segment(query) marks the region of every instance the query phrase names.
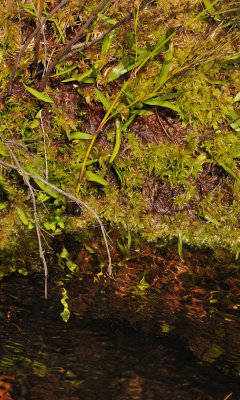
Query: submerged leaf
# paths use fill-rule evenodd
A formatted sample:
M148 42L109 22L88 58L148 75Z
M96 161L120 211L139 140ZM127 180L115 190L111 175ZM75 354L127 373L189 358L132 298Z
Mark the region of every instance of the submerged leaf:
M54 102L54 100L50 97L49 96L38 91L25 85L26 84L23 84L26 90L39 100L41 100L41 101L53 104Z
M62 293L62 297L61 302L64 308L63 312L60 314L64 322L67 322L69 320L70 316L70 312L68 306L68 304L66 300L68 299L67 292L65 288L63 288Z

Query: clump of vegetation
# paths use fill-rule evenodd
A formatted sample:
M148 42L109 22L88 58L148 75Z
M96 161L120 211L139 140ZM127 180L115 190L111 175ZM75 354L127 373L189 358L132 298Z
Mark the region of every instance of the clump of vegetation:
M111 1L93 2L83 1L81 6L74 0L51 3L43 0L15 3L5 0L0 7L1 44L0 49L1 72L0 77L1 93L0 104L1 126L0 147L1 161L1 248L5 250L13 247L19 232L36 228L40 244L42 228L52 236L68 233L77 235L79 230L89 227L97 215L111 227L117 226L129 232L133 232L150 241L162 240L165 244L181 238L181 248L185 244L212 249L217 252L223 248L238 258L240 246L239 213L238 209L240 188L239 159L240 155L239 136L240 129L239 90L240 83L239 68L239 4L231 1L167 1L119 2ZM72 204L73 198L64 198L65 193L76 194L81 204L87 206L79 216ZM44 248L39 252L44 260ZM89 212L89 206L96 214Z

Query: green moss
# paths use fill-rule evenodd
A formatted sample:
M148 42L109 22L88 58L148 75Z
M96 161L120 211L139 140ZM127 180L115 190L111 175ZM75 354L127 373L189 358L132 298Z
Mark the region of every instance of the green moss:
M110 183L104 187L95 182L87 181L85 177L80 192L80 198L88 204L111 226L117 226L150 241L162 240L165 244L177 239L180 233L184 244L200 247L208 247L218 252L222 249L235 254L239 253L239 221L238 210L240 187L239 158L240 154L239 133L237 129L221 128L221 124L226 124L231 117L231 112L239 113L239 102L234 103L234 98L239 91L239 67L237 63L227 68L223 60L236 54L234 32L220 27L209 36L205 37L206 29L210 21L208 15L203 15L190 25L186 25L203 9L202 2L177 1L169 0L147 8L140 14L135 37L140 51L150 49L169 28L174 28L173 55L169 78L160 89L159 95L177 93L176 98L169 99L180 108L179 115L167 114L166 109L160 108L174 126L177 116L185 129L185 135L177 132L178 141L171 140L155 143L144 141L130 127L122 133L120 150L115 160L115 166L108 165L115 140L114 124L105 125L105 141L98 140L90 155L88 169ZM97 86L113 102L122 84L122 78L128 80L127 73L113 83L108 82L108 73L125 55L130 54L129 33L134 33L133 21L128 21L126 25L119 28L108 53L102 57L100 44L96 44L75 60L68 60L66 66L76 62L78 66L73 72L80 75L94 65L96 72L93 84L79 82L78 89L71 83L61 83L62 77L56 77L50 81L47 92L52 93L55 103L51 105L40 103L22 90L21 82L37 87L38 82L31 75L29 67L34 58L33 46L29 46L17 71L13 94L1 109L1 120L5 137L15 141L14 150L21 165L30 165L43 176L47 157L50 182L75 194L81 167L88 145L86 140L71 141L71 131L86 131L88 118L94 121L95 131L104 112L95 107L101 105L93 87ZM0 6L1 42L0 53L1 73L0 78L1 88L6 89L12 64L20 45L20 31L17 6L13 4L12 8ZM152 93L166 55L165 50L156 57L152 57L136 75L132 75L128 88L135 101L141 95L141 100ZM154 214L149 210L143 188L147 181L175 190L169 215ZM19 174L8 171L7 178L11 183L10 192L4 191L3 199L11 202L14 195L16 207L21 206L28 195ZM64 209L60 212L66 226L61 231L75 234L93 224L93 218L85 209L80 217L68 216ZM3 226L9 225L4 234L3 246L10 247L18 230L22 228L16 211L8 209L3 212L1 219ZM54 224L60 208L51 197L37 204L41 222ZM205 165L218 165L219 183L203 193L199 190ZM139 103L130 109L127 104L126 97L121 96L117 104L122 122L126 122L134 108L155 112L155 108ZM62 30L67 12L71 16L67 24L74 26L74 16L77 11L77 2L73 1L55 15ZM109 17L119 19L127 10L120 4L109 11ZM33 18L21 9L22 33L25 39L27 25ZM33 128L32 124L41 108L46 140L39 124ZM58 45L59 34L50 22L47 26L47 32ZM77 89L80 96L73 96L72 107L67 108L64 102L66 93L76 94ZM93 37L106 29L106 20L93 30ZM12 161L10 156L1 148L5 162ZM81 18L87 18L91 10L86 7ZM88 105L92 106L90 117L87 110ZM229 22L229 14L223 17ZM209 134L211 128L216 131ZM42 60L44 52L41 47Z

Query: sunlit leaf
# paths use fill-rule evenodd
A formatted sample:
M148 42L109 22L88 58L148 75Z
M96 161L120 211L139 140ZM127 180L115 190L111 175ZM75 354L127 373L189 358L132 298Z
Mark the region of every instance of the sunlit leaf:
M41 101L53 104L54 102L54 100L50 97L49 96L38 91L25 85L26 84L23 84L26 90L39 100L41 100Z
M168 101L162 101L162 98L160 97L155 97L157 98L148 99L144 101L143 102L143 103L148 105L152 105L156 106L169 108L179 113L181 112L180 108L176 105Z
M115 143L113 151L109 162L112 163L116 157L119 151L121 143L121 124L119 119L117 117L115 123L116 127L115 142Z
M51 75L53 77L60 76L68 73L77 68L79 66L76 64L73 65L55 74Z
M7 200L6 202L0 203L0 210L1 210L5 209L8 205L9 204Z
M101 49L102 56L105 56L108 52L109 50L116 33L116 31L114 30L112 31L104 37L102 45L102 51Z
M205 213L201 215L203 218L217 226L221 226L221 223L219 222L209 214L207 213Z
M58 198L59 196L60 195L48 186L42 182L36 179L33 180L36 182L36 183L45 193L54 198ZM26 168L27 171L36 176L40 176L38 172L28 164Z
M163 64L158 78L156 84L159 88L160 89L163 85L167 79L170 69L172 63L173 55L173 43L170 44L170 45L167 53Z
M107 99L105 95L104 95L96 88L94 88L97 95L101 103L102 103L106 110L109 110L111 106L111 104L108 99Z
M27 226L29 222L28 219L25 214L23 210L19 208L18 210L18 214L20 218L23 223L23 224Z
M118 65L112 69L108 77L108 82L112 82L113 81L122 75L131 70L134 66L135 60L135 56L133 55L128 55L124 56Z
M70 271L74 273L78 271L78 267L75 263L70 260L67 260L66 262L66 266L68 267Z
M234 101L235 102L236 102L240 101L240 92L235 96Z
M98 175L90 171L86 171L86 178L88 181L92 181L100 184L105 186L109 184L107 181Z
M203 0L203 2L207 10L210 14L214 14L215 13L215 9L214 8L209 0Z
M75 75L70 78L63 80L62 82L66 83L67 82L76 81L81 82L86 78L91 76L93 72L93 68L92 66L89 70L79 75Z
M182 238L181 234L179 234L178 239L178 251L179 257L182 262L184 262L182 250Z
M84 132L77 131L75 132L70 133L70 140L87 140L92 139L92 135L89 134Z

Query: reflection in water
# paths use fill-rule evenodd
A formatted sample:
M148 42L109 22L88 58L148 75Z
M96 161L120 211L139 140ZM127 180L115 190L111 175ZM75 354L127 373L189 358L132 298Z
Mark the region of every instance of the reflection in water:
M93 317L93 310L90 317L73 314L67 324L59 319L62 308L58 294L52 290L52 297L47 301L42 299L42 288L31 278L14 277L6 279L2 285L0 316L1 321L0 332L0 399L5 400L111 400L146 400L150 399L211 400L223 400L229 395L230 400L240 400L240 387L237 380L221 373L215 366L197 359L185 345L184 340L191 335L191 331L183 332L182 339L174 334L157 335L157 331L144 335L142 328L133 329L128 322L118 322L117 318ZM188 325L195 337L194 325ZM196 345L196 338L192 345Z

